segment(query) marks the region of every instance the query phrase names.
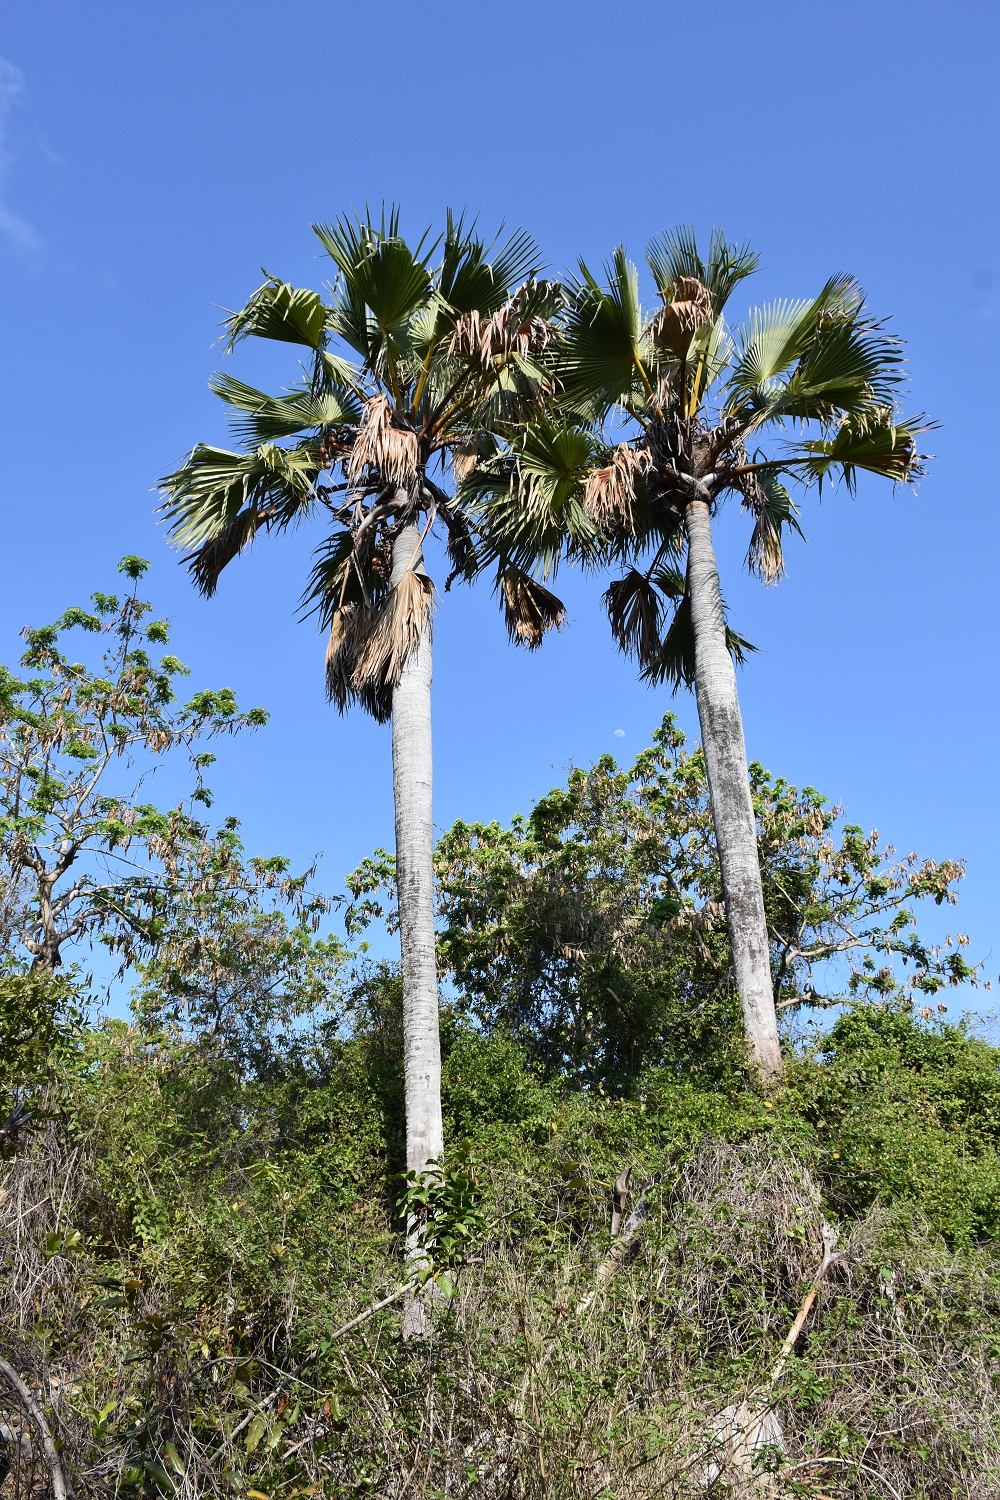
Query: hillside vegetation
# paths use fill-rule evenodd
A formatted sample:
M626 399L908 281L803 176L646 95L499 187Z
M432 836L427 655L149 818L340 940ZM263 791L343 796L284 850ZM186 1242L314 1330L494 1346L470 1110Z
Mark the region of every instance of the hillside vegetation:
M223 694L201 693L175 711L166 679L136 657L165 633L137 602L96 595L125 655L101 678L58 654L77 617L29 637L30 677L5 679L3 867L6 957L0 984L2 1359L40 1400L56 1446L46 1455L12 1385L0 1438L7 1487L38 1492L62 1471L80 1496L422 1497L885 1496L994 1496L1000 1484L996 1391L1000 1365L1000 1051L977 1028L943 1019L943 992L980 981L961 936L933 948L919 935L918 902L951 903L961 866L896 856L823 802L754 766L751 774L786 1069L773 1087L747 1064L721 903L703 761L668 717L634 766L580 769L514 823L456 824L436 846L446 1156L430 1177L405 1174L401 975L361 940L371 922L396 923L393 859L377 850L330 900L280 858L248 858L235 819L212 823L200 737L260 723ZM129 726L139 755L194 754L193 798L165 812L91 779L108 724ZM45 915L27 842L65 860L67 838L42 839L57 819L77 818L73 900ZM407 1217L423 1225L431 1335L401 1339ZM108 1019L84 970L85 940L106 945L131 991L130 1020Z

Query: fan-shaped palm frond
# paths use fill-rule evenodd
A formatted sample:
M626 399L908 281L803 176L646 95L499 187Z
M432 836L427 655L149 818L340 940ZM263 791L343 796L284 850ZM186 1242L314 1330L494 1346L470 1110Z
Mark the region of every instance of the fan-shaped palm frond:
M601 286L581 260L580 277L572 289L573 296L566 322L558 373L570 404L599 418L616 405L641 409L654 390L655 376L645 365L651 350L644 345L637 270L620 245L614 253L611 265L606 267L607 285Z
M341 273L333 306L328 318L329 326L377 368L385 364L390 368L410 351L408 321L425 301L432 282L428 264L432 250L421 256L426 234L414 251L398 234L398 217L391 216L388 234L384 228L376 230L369 221L344 217L329 225L313 224L313 230Z
M449 209L441 264L436 277L438 294L453 314L461 315L477 311L481 317L490 317L506 301L513 286L537 276L541 268L541 256L533 239L524 230L516 230L495 250L503 228L488 245L474 234L475 224L466 232L462 215L456 223Z
M311 389L302 389L281 397L273 397L225 374L215 374L209 382L209 389L226 403L236 415L229 418L233 433L247 446L254 446L318 429L346 426L353 427L361 421L363 409L362 403L351 389L329 388L314 394Z
M595 437L582 429L541 417L525 425L512 449L484 463L464 480L458 492L479 540L481 562L488 563L504 556L528 574L540 568L545 577L555 571L564 552L580 559L600 546L599 532L583 505L584 487L598 447Z
M673 693L681 687L694 689L696 673L695 637L689 596L685 591L678 604L659 650L640 674L640 679L652 685L668 685ZM737 666L745 665L749 654L758 650L749 641L732 630L727 622L725 629L727 647Z
M884 408L892 405L903 376L901 342L885 333L882 325L855 314L844 319L822 320L787 381L775 386L754 425L781 420L829 422L837 414L873 407Z
M228 334L228 347L231 351L239 341L250 336L300 344L315 350L321 349L324 340L327 311L318 294L308 289L295 288L264 271L267 281L253 293L244 309L230 314L223 322Z
M680 226L652 239L647 247L647 260L659 293L664 302L674 300L675 283L680 278L693 278L707 287L716 316L720 314L736 286L757 268L759 259L746 242L740 246L727 242L722 227L713 228L707 262L699 255L695 234L692 226Z
M290 450L265 443L246 455L198 444L181 468L160 482L170 497L162 509L170 522L170 537L180 545L192 549L186 560L201 593L213 594L223 567L250 544L260 529L283 530L301 520L318 500L314 481L326 462L313 445L306 444Z
M791 447L788 462L795 463L799 454L808 455L804 468L809 478L820 484L834 471L838 471L850 488L854 487L857 469L863 469L899 483L912 482L924 473L924 463L929 455L918 452L917 442L921 435L934 429L936 425L921 418L902 419L892 408L875 407L848 414L830 440L804 440Z

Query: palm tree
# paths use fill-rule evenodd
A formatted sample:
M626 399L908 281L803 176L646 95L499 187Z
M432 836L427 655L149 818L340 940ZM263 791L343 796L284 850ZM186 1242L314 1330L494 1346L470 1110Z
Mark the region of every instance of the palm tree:
M781 1064L755 829L734 665L753 647L727 628L710 519L725 495L736 493L752 524L746 565L770 584L781 576L783 532L800 526L787 482L818 486L839 476L853 489L859 468L902 482L921 473L916 441L928 424L900 417L896 401L903 374L900 344L867 311L861 289L853 277L835 277L810 301L779 301L753 310L744 325L730 331L723 313L734 288L756 268L759 257L714 231L705 261L690 230L682 228L651 241L646 255L659 300L650 314L641 309L637 270L619 247L601 282L583 264L569 287L559 341L550 347L561 401L525 424L516 442L466 480L465 498L482 537L493 537L493 551L540 577L550 575L561 557L623 568L603 595L616 643L638 662L646 682L694 686L706 762L734 968L752 1061L765 1077L780 1074Z
M198 445L162 484L173 541L189 550L188 565L202 594L213 595L224 567L263 533L280 533L310 516L325 515L329 524L303 597L328 630L326 691L342 713L355 702L383 723L391 718L398 902L402 959L407 1170L423 1174L443 1153L434 922L431 715L433 585L424 566L423 547L435 523L442 527L454 577L471 578L477 569L473 539L446 486L491 455L545 378L537 358L548 339L559 290L539 279L536 245L521 231L488 245L448 212L445 233L435 245L405 243L395 209L377 225L357 217L312 227L338 272L330 301L269 274L243 309L226 319L229 349L248 336L289 342L309 350L309 367L302 382L273 397L226 375L215 376L211 386L227 405L242 452ZM563 615L545 588L506 561L496 574L511 633L534 645ZM423 1304L413 1302L407 1327L419 1331ZM418 1236L410 1232L410 1254L420 1259Z

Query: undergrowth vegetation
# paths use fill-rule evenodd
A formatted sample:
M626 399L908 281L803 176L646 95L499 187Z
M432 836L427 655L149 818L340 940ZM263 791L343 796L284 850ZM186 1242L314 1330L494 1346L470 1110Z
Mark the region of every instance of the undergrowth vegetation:
M213 1044L112 1021L93 1029L67 1028L45 1094L44 1118L3 1170L4 1322L17 1355L50 1392L80 1489L86 1493L612 1495L727 1493L725 1410L762 1400L777 1421L777 1443L758 1445L755 1483L763 1494L846 1495L993 1495L1000 1479L995 1433L1000 1346L997 1050L962 1028L868 1005L845 1016L792 1062L784 1089L771 1096L663 1067L646 1070L633 1098L604 1098L530 1066L518 1044L449 1012L444 1029L449 1163L431 1209L438 1241L433 1340L416 1348L400 1343L396 1300L338 1336L337 1331L398 1290L402 1271L398 977L385 967L362 976L354 1031L318 1026L255 1077L238 1072ZM773 1380L781 1348L836 1224L841 1252L785 1365ZM608 1233L616 1181L630 1167L625 1230Z
M186 670L172 657L158 672L147 651L167 637L132 593L28 636L28 679L3 679L0 770L3 960L0 976L0 1367L0 1485L12 1496L43 1492L49 1482L26 1402L39 1401L54 1434L50 1472L67 1471L79 1497L288 1500L307 1495L532 1500L742 1496L986 1500L1000 1492L1000 1052L976 1026L944 1019L941 991L980 980L961 936L935 947L919 934L917 902L953 903L960 864L896 857L818 796L751 768L777 1001L786 1026L783 1080L767 1088L746 1064L712 840L704 762L669 717L630 769L604 758L511 823L456 824L437 846L445 1157L428 1177L405 1173L401 977L320 928L344 904L348 943L377 918L395 924L394 861L380 850L349 878L350 901L324 898L284 860L247 858L235 819L208 824L207 752L192 753L192 797L164 813L123 785L116 734L150 759L264 720L239 713L231 695L201 693L175 712L168 683ZM129 1020L102 1017L71 945L101 941L134 980ZM400 1338L400 1306L415 1277L404 1255L408 1221L422 1225L431 1337ZM62 633L77 627L116 636L101 677L61 654Z

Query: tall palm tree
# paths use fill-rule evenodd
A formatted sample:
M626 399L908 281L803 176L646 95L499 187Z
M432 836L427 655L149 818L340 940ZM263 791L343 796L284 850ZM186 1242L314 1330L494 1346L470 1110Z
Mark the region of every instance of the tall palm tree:
M560 338L549 350L561 399L524 425L516 442L466 480L465 499L482 538L493 537L493 551L539 577L549 576L561 557L623 568L603 595L614 637L623 652L637 658L645 681L694 686L706 762L734 968L751 1056L762 1075L777 1075L781 1064L752 802L734 667L751 647L727 627L712 537L711 517L726 494L737 494L752 523L746 565L770 584L783 573L783 531L800 529L788 482L820 487L831 475L853 487L860 468L901 483L921 473L916 442L928 424L898 415L897 398L903 374L900 344L867 311L860 286L852 277L834 277L812 300L775 302L755 309L739 328L729 329L723 311L734 290L757 266L758 256L715 231L704 261L691 231L681 228L651 241L646 253L658 300L648 313L640 306L638 272L619 247L600 281L582 263L568 290Z
M548 340L559 289L537 279L538 251L523 231L488 245L449 212L444 233L434 245L405 243L395 209L376 226L368 216L312 226L337 273L330 300L269 275L242 310L227 318L228 348L251 336L296 344L310 351L304 380L275 397L221 374L211 386L227 405L242 452L197 445L177 470L161 481L173 540L185 549L197 588L211 596L226 565L263 533L281 533L309 516L324 515L330 527L318 550L303 598L329 630L326 670L327 693L341 712L356 702L382 723L391 718L396 837L396 870L402 958L407 1169L422 1174L443 1152L433 887L431 706L433 586L424 564L424 545L434 525L442 527L452 569L447 582L476 573L473 539L448 486L493 453L546 378L538 357ZM511 633L533 645L563 616L546 588L505 560L496 573ZM412 1303L409 1331L418 1331L423 1306ZM410 1255L421 1252L414 1232Z

